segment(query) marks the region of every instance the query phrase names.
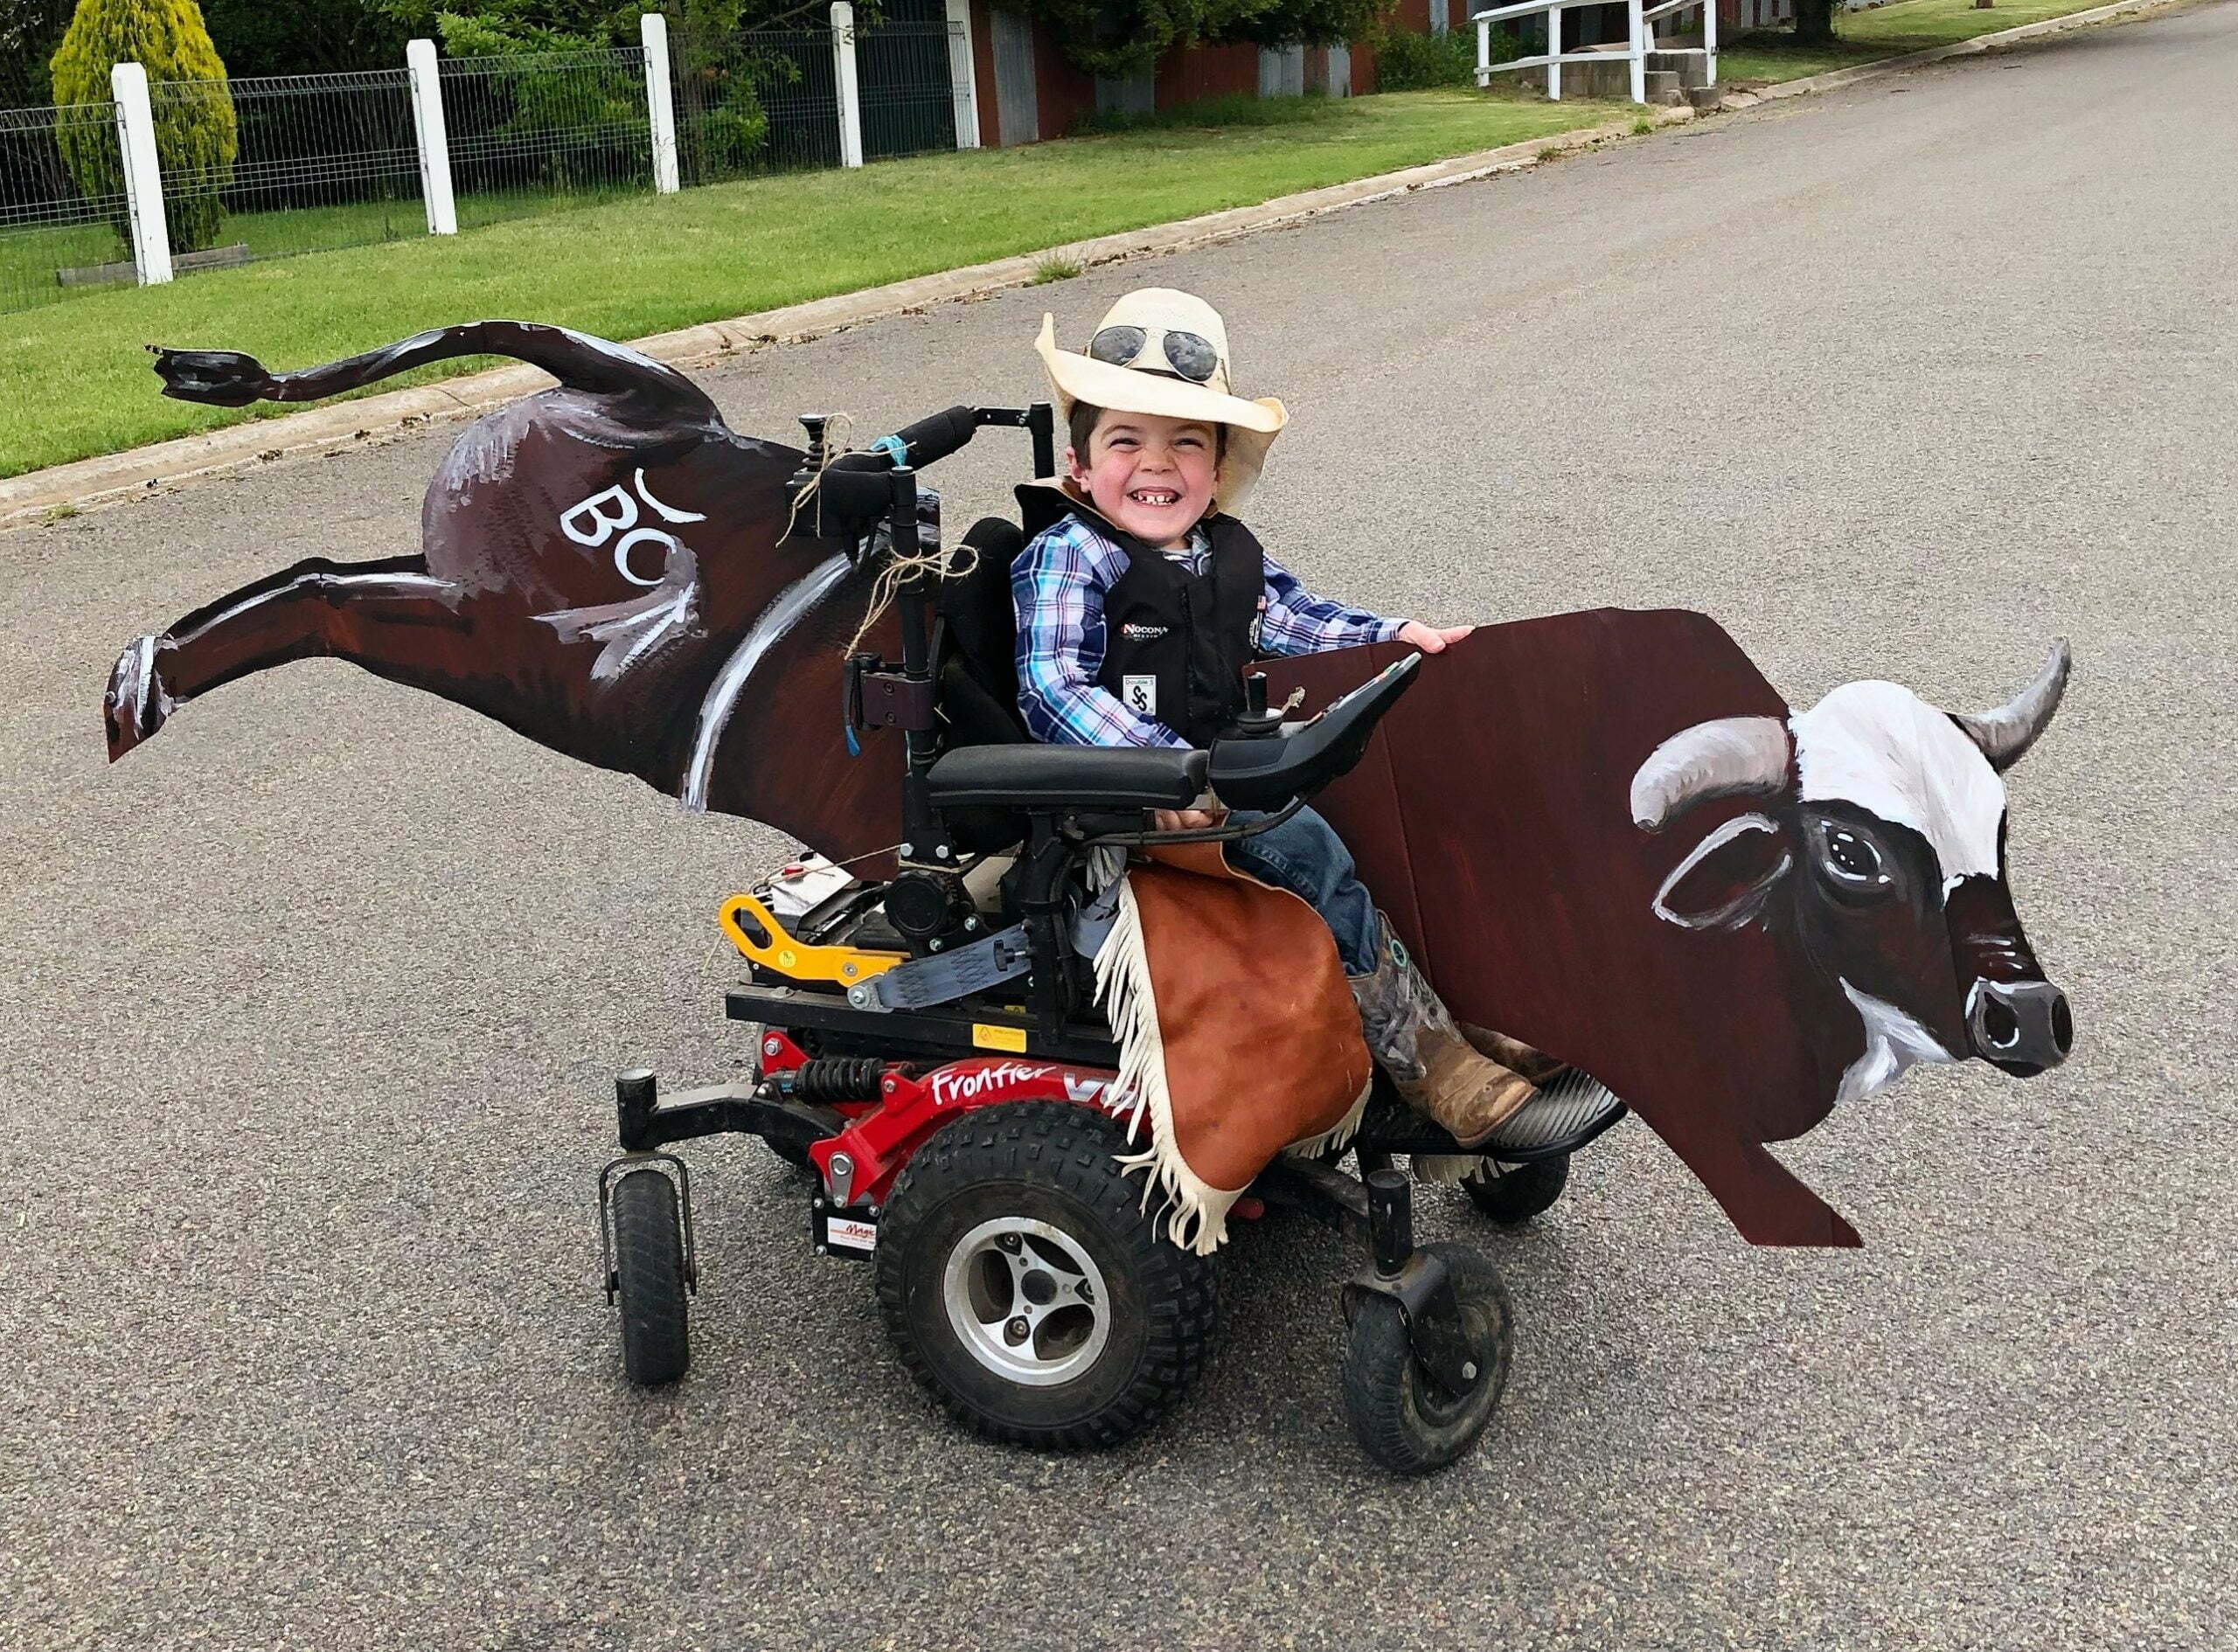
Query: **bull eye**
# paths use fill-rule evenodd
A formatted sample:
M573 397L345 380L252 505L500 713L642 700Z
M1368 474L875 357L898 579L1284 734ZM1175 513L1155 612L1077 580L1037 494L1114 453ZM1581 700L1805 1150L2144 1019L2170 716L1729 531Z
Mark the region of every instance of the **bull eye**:
M1879 850L1869 839L1847 828L1831 824L1823 829L1824 860L1829 870L1838 878L1855 885L1883 885L1890 881Z

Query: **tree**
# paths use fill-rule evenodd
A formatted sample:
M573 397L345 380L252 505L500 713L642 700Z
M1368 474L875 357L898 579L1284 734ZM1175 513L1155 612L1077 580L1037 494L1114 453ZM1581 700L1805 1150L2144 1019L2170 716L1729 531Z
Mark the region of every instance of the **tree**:
M154 124L159 161L172 186L166 189L166 216L174 250L192 251L213 246L223 224L221 192L231 179L238 143L235 114L224 69L194 0L81 0L52 61L53 102L63 107L107 104L112 98L111 69L119 63L136 60L152 82L164 82L155 101ZM122 165L113 128L105 118L65 121L56 135L65 159L80 191L89 198L122 195Z
M348 72L400 66L409 31L372 0L200 0L211 36L233 79Z
M74 0L0 0L0 106L17 108L44 104L50 101L50 79L45 67L70 18Z
M1331 46L1369 38L1383 24L1391 8L1389 0L1278 0L1246 17L1233 33L1220 37L1275 45L1301 41L1309 45Z
M1795 37L1798 44L1820 45L1831 44L1836 38L1833 27L1833 19L1836 0L1796 0Z

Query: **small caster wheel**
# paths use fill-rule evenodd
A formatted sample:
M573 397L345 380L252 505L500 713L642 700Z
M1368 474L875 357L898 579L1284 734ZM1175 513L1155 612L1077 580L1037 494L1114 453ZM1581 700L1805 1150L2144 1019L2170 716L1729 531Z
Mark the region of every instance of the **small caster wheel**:
M1489 1422L1505 1385L1512 1356L1512 1312L1505 1288L1490 1261L1467 1246L1440 1242L1421 1248L1445 1260L1459 1311L1463 1336L1477 1371L1463 1392L1450 1392L1416 1362L1399 1303L1388 1297L1372 1294L1362 1296L1348 1339L1341 1381L1349 1422L1362 1448L1378 1464L1394 1474L1421 1476L1448 1466L1470 1449Z
M689 1362L688 1321L684 1244L675 1183L661 1170L648 1168L629 1171L614 1183L611 1197L615 1264L625 1374L633 1385L654 1387L682 1377Z
M1491 1161L1461 1183L1463 1191L1478 1211L1501 1225L1518 1226L1548 1210L1565 1190L1569 1172L1569 1156L1566 1154L1517 1165L1501 1166Z
M1220 1329L1214 1259L1182 1250L1164 1236L1163 1211L1143 1209L1142 1186L1116 1162L1129 1145L1122 1128L1101 1114L1065 1103L1023 1101L977 1109L943 1126L910 1160L884 1209L876 1254L877 1291L886 1329L904 1363L951 1415L976 1433L1006 1443L1046 1449L1109 1448L1143 1431L1180 1399L1210 1359Z

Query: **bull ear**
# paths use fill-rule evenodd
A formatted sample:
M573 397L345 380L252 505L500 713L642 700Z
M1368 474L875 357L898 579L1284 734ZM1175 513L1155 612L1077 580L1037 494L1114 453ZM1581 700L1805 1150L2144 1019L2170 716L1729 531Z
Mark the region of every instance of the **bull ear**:
M1713 830L1665 879L1652 906L1657 917L1687 929L1739 928L1755 919L1773 888L1791 866L1794 859L1778 824L1761 813L1737 816Z

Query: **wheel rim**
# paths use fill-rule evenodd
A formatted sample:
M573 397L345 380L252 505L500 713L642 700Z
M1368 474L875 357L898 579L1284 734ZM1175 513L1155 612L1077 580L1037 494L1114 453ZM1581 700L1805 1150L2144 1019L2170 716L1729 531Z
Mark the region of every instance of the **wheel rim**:
M1494 1375L1497 1360L1497 1334L1494 1312L1484 1305L1463 1299L1459 1304L1463 1336L1478 1371L1467 1389L1458 1395L1452 1394L1416 1360L1414 1402L1423 1421L1434 1428L1449 1428L1469 1418L1478 1406Z
M1100 1268L1077 1240L1053 1225L1025 1217L1006 1216L978 1224L959 1238L949 1253L943 1273L942 1300L951 1330L975 1360L1005 1380L1030 1386L1048 1386L1072 1380L1093 1367L1109 1343L1111 1325L1110 1295Z

